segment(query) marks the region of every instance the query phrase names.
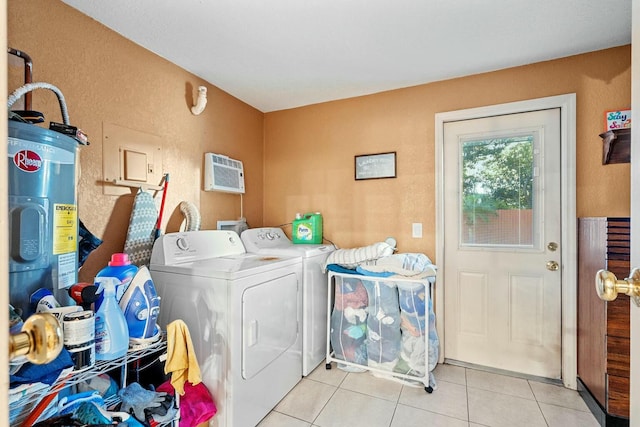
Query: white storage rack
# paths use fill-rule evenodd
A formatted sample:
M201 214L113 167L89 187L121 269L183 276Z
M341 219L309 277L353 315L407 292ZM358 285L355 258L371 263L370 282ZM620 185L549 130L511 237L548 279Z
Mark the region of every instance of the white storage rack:
M424 388L427 393L432 393L434 389L434 384L430 382L429 359L429 311L425 309L425 322L424 345L425 351L423 375L421 376L410 375L352 362L343 359L336 356L336 352L332 349L331 340L331 321L334 305L336 281L341 281L348 277L362 281L377 282L389 282L413 284L421 284L424 288L426 296L431 300L431 283L428 278L421 279L398 277L400 276L386 277L380 277L329 271L327 284L328 290L327 325L326 369L331 369L331 362L334 362L361 370L365 370L378 373L384 376L393 377L413 383L420 382L424 385Z

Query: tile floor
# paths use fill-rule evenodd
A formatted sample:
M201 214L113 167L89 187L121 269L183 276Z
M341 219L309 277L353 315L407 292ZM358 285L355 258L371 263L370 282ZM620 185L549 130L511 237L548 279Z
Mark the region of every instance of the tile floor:
M577 392L555 385L501 375L450 365L439 365L434 372L438 387L432 394L427 394L423 388L410 387L391 380L376 378L368 372L360 373L348 373L336 368L334 363L333 369L327 371L323 363L297 385L257 427L415 427L419 426L438 427L521 427L599 427L598 423Z

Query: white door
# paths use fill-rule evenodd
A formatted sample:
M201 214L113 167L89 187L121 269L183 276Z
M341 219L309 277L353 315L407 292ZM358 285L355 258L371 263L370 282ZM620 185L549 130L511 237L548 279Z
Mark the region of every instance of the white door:
M548 378L561 379L561 308L562 296L561 279L560 118L560 108L520 113L444 123L444 243L445 357L450 360Z
M640 133L634 131L631 135L631 224L631 267L640 267L640 152ZM640 427L640 308L631 302L630 316L631 342L630 391L630 427ZM633 0L632 5L632 122L636 130L640 119L640 0Z

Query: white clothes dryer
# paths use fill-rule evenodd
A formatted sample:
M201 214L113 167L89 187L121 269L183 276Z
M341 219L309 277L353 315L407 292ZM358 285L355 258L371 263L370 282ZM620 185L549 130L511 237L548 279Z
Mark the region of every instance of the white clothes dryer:
M302 256L302 375L306 376L326 358L327 332L327 301L328 297L327 286L327 274L324 270L324 263L331 252L335 250L334 245L312 244L294 244L286 235L282 229L273 227L247 229L240 235L247 252L261 254L276 254L286 256Z
M270 256L247 253L238 234L233 231L206 230L162 235L154 244L150 266L151 277L162 302L158 321L163 329L173 320L182 319L188 326L204 384L211 393L218 410L210 425L221 427L248 427L257 425L301 379L301 338L299 333L301 297L301 263L300 256Z

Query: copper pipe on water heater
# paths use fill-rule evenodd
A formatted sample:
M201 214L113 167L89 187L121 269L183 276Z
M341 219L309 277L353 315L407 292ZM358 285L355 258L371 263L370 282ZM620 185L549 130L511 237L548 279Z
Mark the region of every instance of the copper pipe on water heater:
M10 47L8 49L8 53L23 59L24 63L24 84L32 83L33 68L33 64L30 56L24 52ZM32 94L31 92L27 92L24 96L25 96L25 111L31 111Z

